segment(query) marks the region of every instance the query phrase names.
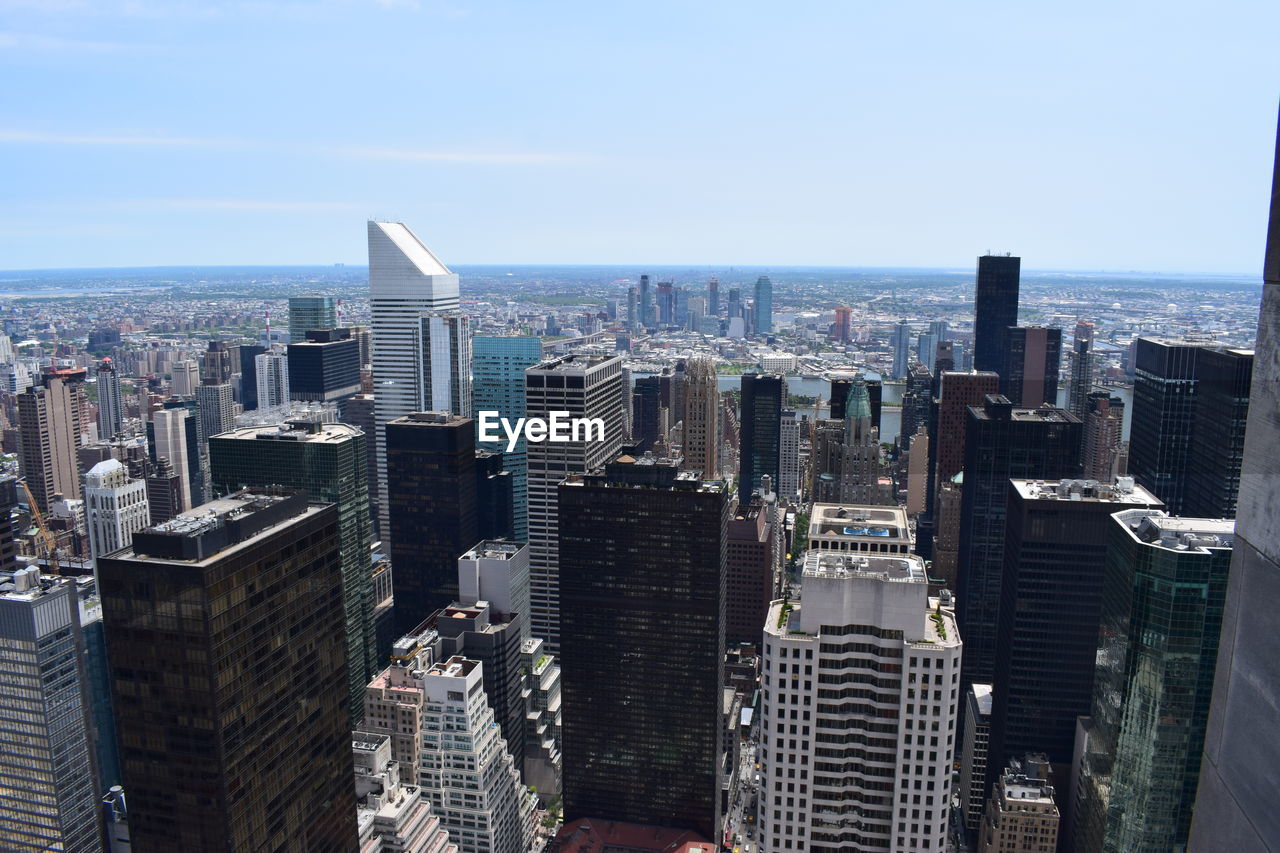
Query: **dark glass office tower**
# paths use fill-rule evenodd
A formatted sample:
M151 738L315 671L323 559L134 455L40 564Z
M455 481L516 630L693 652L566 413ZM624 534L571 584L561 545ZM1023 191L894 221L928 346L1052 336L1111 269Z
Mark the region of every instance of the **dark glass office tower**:
M1034 408L1046 403L1052 406L1056 406L1061 362L1061 329L1038 326L1008 328L1006 335L1005 363L1000 372L1002 394L1019 407Z
M652 327L655 321L654 310L654 295L652 290L649 276L645 274L640 276L639 293L641 327Z
M1000 372L1005 366L1005 341L1008 328L1018 326L1020 257L987 255L978 258L976 278L974 340L974 370Z
M1236 514L1247 417L1249 409L1254 357L1252 350L1230 349L1205 349L1200 354L1197 366L1198 381L1196 411L1193 426L1193 444L1187 460L1188 470L1182 515L1201 518L1234 518Z
M593 474L571 478L559 486L560 538L560 604L563 696L564 814L566 822L586 817L694 830L705 838L716 838L721 826L719 769L726 579L726 531L730 501L723 482L705 482L694 472L678 472L678 461L621 457Z
M1230 349L1215 344L1156 338L1138 338L1130 442L1129 473L1163 500L1170 515L1192 514L1201 517L1234 517L1253 360L1253 351ZM1192 485L1193 474L1201 479Z
M244 411L258 409L256 356L266 352L266 348L259 345L242 344L238 348L239 370L241 377L240 401Z
M350 853L357 845L345 645L338 509L330 504L310 504L304 494L258 490L213 501L165 523L136 533L131 547L97 561L133 853L221 853L250 850L306 850L315 853Z
M994 701L988 746L987 786L996 780L1007 758L1033 751L1046 754L1059 778L1069 777L1078 716L1088 715L1091 706L1106 558L1114 513L1132 509L1159 508L1159 500L1131 480L1113 486L1092 481L1015 479L1007 484L1008 512L997 636Z
M1057 479L1077 477L1080 468L1079 457L1082 423L1064 409L1045 407L1034 409L1015 408L1004 396L988 395L982 407L969 407L966 432L957 570L958 588L958 617L966 645L962 666L962 688L972 683L994 683L998 617L1000 608L1010 478ZM1002 758L988 763L999 769Z
M335 402L360 393L360 360L359 343L346 328L311 331L306 332L304 340L289 344L287 352L290 400L314 402Z
M631 394L632 422L632 438L637 444L640 451L651 450L655 442L662 438L660 426L661 390L661 377L657 376L636 378Z
M473 420L439 412L420 412L390 421L386 426L388 492L396 624L399 635L409 633L431 614L458 600L457 559L480 540L477 518L475 428Z
M311 499L334 504L338 507L347 660L352 716L357 721L363 718L363 701L366 683L380 670L373 619L374 601L370 547L372 535L365 466L367 437L357 428L346 424L325 424L316 419L297 419L278 426L240 428L209 440L211 478L215 494L224 495L249 487L280 487L305 490Z
M1196 849L1186 848L1202 759L1234 538L1234 521L1169 517L1160 511L1130 510L1110 519L1091 719L1082 765L1075 850L1122 853L1130 851Z
M763 475L769 475L775 485L780 482L781 413L786 399L786 384L783 375L748 374L741 377L739 500L747 500L752 493L759 489Z

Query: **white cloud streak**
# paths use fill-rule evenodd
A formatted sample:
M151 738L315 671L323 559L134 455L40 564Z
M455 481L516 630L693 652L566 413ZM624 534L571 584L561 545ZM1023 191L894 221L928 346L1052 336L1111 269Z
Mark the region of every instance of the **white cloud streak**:
M405 148L367 147L332 148L333 154L359 159L451 163L459 164L522 165L548 164L568 162L571 158L562 155L524 152L462 151L455 150L451 151Z
M229 147L241 145L240 141L227 139L141 135L74 134L4 129L0 129L0 143L20 143L62 145L141 147Z

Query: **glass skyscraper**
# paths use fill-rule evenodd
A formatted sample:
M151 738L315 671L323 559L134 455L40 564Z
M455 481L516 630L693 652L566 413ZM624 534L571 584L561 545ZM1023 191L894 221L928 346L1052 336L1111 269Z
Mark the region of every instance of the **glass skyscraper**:
M760 335L773 334L772 305L773 286L768 276L760 276L755 284L754 299L755 325L755 334Z
M494 411L514 424L517 420L526 416L525 369L536 365L541 361L542 347L538 337L513 337L477 336L472 339L473 412ZM523 434L512 452L507 452L506 441L476 443L478 448L503 452L505 469L511 473L513 489L513 534L517 541L528 542L528 477L527 444Z
M211 478L215 492L221 496L244 488L272 486L305 490L312 500L335 504L338 509L338 540L342 570L348 680L353 718L361 719L365 686L380 668L377 658L373 613L375 605L370 555L371 527L366 470L366 436L355 426L298 419L280 426L243 427L209 440Z
M1186 849L1205 739L1234 538L1234 521L1170 517L1160 511L1135 509L1116 514L1111 519L1098 641L1092 711L1087 747L1082 763L1075 850L1141 853Z
M295 343L306 340L306 332L316 330L329 330L337 327L337 299L331 296L304 296L288 298L290 341Z

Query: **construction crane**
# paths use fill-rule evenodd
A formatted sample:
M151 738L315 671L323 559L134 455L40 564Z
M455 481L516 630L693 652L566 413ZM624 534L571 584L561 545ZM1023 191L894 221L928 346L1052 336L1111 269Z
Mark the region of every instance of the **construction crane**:
M60 575L57 551L56 541L50 531L26 481L22 479L21 484L34 520L40 533L45 547L47 563L51 574Z

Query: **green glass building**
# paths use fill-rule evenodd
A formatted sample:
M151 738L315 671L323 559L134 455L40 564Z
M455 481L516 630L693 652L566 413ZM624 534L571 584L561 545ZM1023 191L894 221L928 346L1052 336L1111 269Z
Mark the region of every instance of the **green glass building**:
M473 412L495 411L512 423L527 416L524 371L542 361L541 340L536 337L475 336L472 340ZM477 442L477 448L500 451L504 454L504 467L511 473L513 497L513 536L516 541L528 542L528 469L526 440L521 436L514 451L507 453L506 442Z
M370 547L372 538L366 465L366 436L359 428L347 424L321 423L300 419L277 426L239 428L209 440L211 478L216 495L226 495L247 487L277 487L305 490L313 501L337 504L343 579L350 703L353 720L362 720L365 687L379 670L374 621L374 596Z
M1091 718L1078 736L1077 751L1082 749L1074 837L1076 851L1119 853L1164 853L1186 849L1201 762L1214 677L1234 532L1234 521L1169 517L1162 511L1135 509L1114 514L1108 547Z

